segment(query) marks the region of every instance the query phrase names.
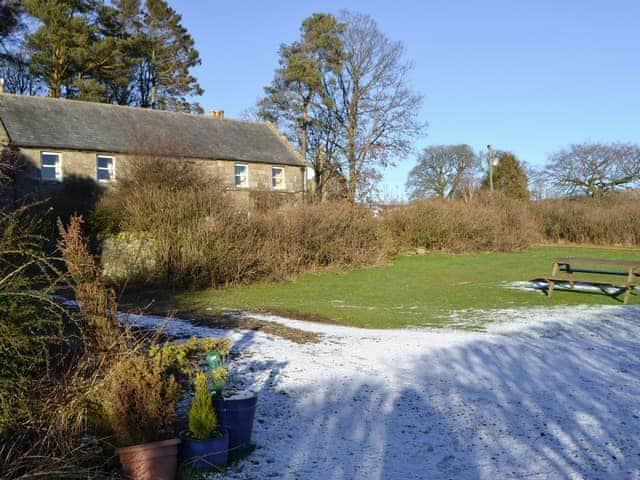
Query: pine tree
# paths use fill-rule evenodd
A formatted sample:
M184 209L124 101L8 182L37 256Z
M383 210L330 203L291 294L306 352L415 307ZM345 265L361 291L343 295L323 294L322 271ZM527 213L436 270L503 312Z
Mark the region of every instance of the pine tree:
M191 73L191 69L201 63L199 54L194 45L194 40L181 23L182 17L163 0L146 0L144 8L140 13L141 19L134 23L138 29L134 34L137 44L140 61L136 68L135 87L138 105L142 107L169 110L202 112L202 108L196 103L190 102L188 97L202 95L203 91L197 80Z
M136 69L142 60L141 45L141 6L139 0L112 0L111 5L102 7L100 13L100 28L103 35L114 39L111 64L102 72L101 79L105 85L107 102L122 105L139 105L136 100L135 89Z
M4 47L3 43L5 39L9 37L20 28L22 21L23 8L20 2L16 1L8 1L4 2L0 2L0 47Z
M316 13L305 19L300 29L301 39L288 45L284 44L280 48L280 66L276 71L272 83L264 89L266 95L258 104L260 118L280 124L288 133L289 137L297 143L304 158L308 160L315 170L316 194L322 196L322 183L327 180L330 163L327 143L322 141L331 130L328 106L330 100L326 94L325 87L326 78L341 71L344 53L340 35L344 27L330 14Z
M527 201L531 198L527 187L528 183L527 176L521 163L511 152L497 152L498 164L494 169L493 174L493 181L494 189L502 191L508 197ZM482 184L485 189L489 186L488 173Z
M77 74L86 68L87 57L92 41L92 31L88 15L95 7L93 0L59 0L55 2L44 0L24 0L24 10L41 24L36 31L26 37L26 46L31 52L31 68L34 74L39 75L47 86L49 91L49 96L58 98L67 94Z
M113 0L106 2L95 0L25 0L24 5L27 14L39 24L36 30L25 39L31 55L31 68L33 73L41 77L52 97L64 97L161 109L202 112L201 107L189 98L204 93L190 70L201 62L192 37L181 24L181 16L172 9L165 0L146 0L143 6L140 0Z

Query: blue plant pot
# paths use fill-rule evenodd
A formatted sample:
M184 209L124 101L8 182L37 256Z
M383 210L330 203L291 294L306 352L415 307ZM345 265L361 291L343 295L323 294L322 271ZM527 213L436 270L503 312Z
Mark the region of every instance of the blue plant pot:
M226 399L223 397L214 397L214 403L220 424L229 431L229 449L232 450L249 447L251 443L251 438L255 413L257 402L257 394L253 393L246 398L234 399Z
M229 448L229 432L223 428L221 429L221 436L202 440L197 440L190 438L183 439L181 445L180 458L183 463L191 467L198 469L211 469L217 467L224 467L227 463Z

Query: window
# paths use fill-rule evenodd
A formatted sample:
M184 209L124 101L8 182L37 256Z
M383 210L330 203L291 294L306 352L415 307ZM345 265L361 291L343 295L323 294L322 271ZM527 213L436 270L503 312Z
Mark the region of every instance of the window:
M61 156L59 153L41 152L41 156L40 158L41 162L40 169L41 181L46 182L60 182L62 178Z
M272 187L275 189L285 189L284 174L284 167L272 167Z
M115 158L108 156L98 155L96 158L96 177L99 182L110 182L115 180Z
M248 187L248 165L244 164L235 164L235 186L240 187Z

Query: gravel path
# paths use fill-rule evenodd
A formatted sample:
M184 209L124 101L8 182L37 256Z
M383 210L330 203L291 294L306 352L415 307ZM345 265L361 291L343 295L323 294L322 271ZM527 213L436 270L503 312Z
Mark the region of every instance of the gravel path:
M640 480L640 307L584 307L476 312L493 320L487 333L415 329L393 330L365 330L262 316L258 319L323 334L320 343L299 344L259 332L214 330L173 319L165 328L178 335L225 335L234 338L237 357L233 365L233 380L260 392L253 440L259 445L250 457L231 467L222 478L237 479L487 479L507 478L574 479L624 478ZM160 318L130 316L131 323L156 324Z

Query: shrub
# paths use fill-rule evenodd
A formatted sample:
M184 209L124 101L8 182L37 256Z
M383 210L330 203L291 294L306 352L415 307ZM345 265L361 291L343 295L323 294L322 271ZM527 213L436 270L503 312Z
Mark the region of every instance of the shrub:
M382 223L393 239L397 247L401 249L421 247L430 250L444 250L454 252L483 251L508 251L526 248L537 238L534 222L528 210L527 204L516 200L507 198L498 191L492 195L486 194L476 196L473 201L433 199L419 201L406 205L396 207L384 213Z
M12 430L34 421L43 414L40 394L49 389L43 385L49 385L64 375L65 371L79 354L81 330L65 310L51 300L51 296L57 285L62 283L59 264L44 254L42 238L30 233L32 227L26 209L10 213L0 213L0 352L2 367L0 371L0 438L5 438Z
M532 208L541 232L545 240L553 242L562 242L583 243L603 245L640 246L640 199L637 194L627 192L608 195L602 198L595 198L585 197L573 199L558 199L537 201Z
M228 381L229 377L229 373L227 368L223 366L218 366L212 374L212 378L213 388L216 394L221 394L224 388Z
M105 387L101 394L101 402L105 423L112 431L118 446L127 446L167 439L173 437L173 425L176 406L181 391L174 376L142 354L133 354L117 363L108 373Z
M218 427L218 420L214 410L211 395L207 387L207 375L203 372L198 372L195 379L195 394L189 412L189 427L192 437L197 440L202 440L213 437L217 433Z
M59 260L45 255L43 239L32 234L31 210L26 210L0 215L0 352L2 359L0 374L0 477L4 479L40 477L45 478L100 478L104 476L99 467L105 460L95 449L97 442L88 441L94 432L93 425L87 421L88 399L101 380L113 357L95 351L95 325L108 324L113 313L110 309L100 312L98 306L107 304L96 299L109 297L98 290L79 288L76 292L78 299L91 290L97 298L80 304L87 314L73 312L56 302L54 294L64 288L67 292L78 286L65 274ZM65 245L70 248L64 254L67 271L86 285L95 271L85 256L86 252L80 230L78 224L66 231Z
M82 233L82 218L74 215L70 219L67 227L58 219L58 226L60 237L58 248L62 254L69 274L73 282L76 299L84 319L87 323L91 334L87 339L91 348L95 352L102 352L112 349L121 338L116 309L115 292L105 286L101 273L89 251L87 244Z
M169 172L160 173L163 169L173 170L172 163L157 162L145 165L145 169L131 171L133 176L105 201L118 205L114 210L122 213L118 223L125 230L144 236L155 257L153 272L127 280L149 284L197 288L250 282L262 279L282 279L303 271L335 266L374 264L387 257L389 245L380 234L377 222L368 210L347 204L286 205L247 212L236 206L221 184L214 180L194 179L186 183L176 184ZM156 171L147 183L144 175L150 170ZM106 264L105 269L109 271L119 271L115 266ZM188 170L188 176L195 175L192 170Z
M188 341L179 344L175 343L167 343L163 345L152 345L149 349L148 355L151 360L156 363L159 368L178 376L191 376L197 367L197 361L208 352L213 351L217 351L223 359L228 355L231 347L231 341L227 339L206 338L202 339L191 337Z

